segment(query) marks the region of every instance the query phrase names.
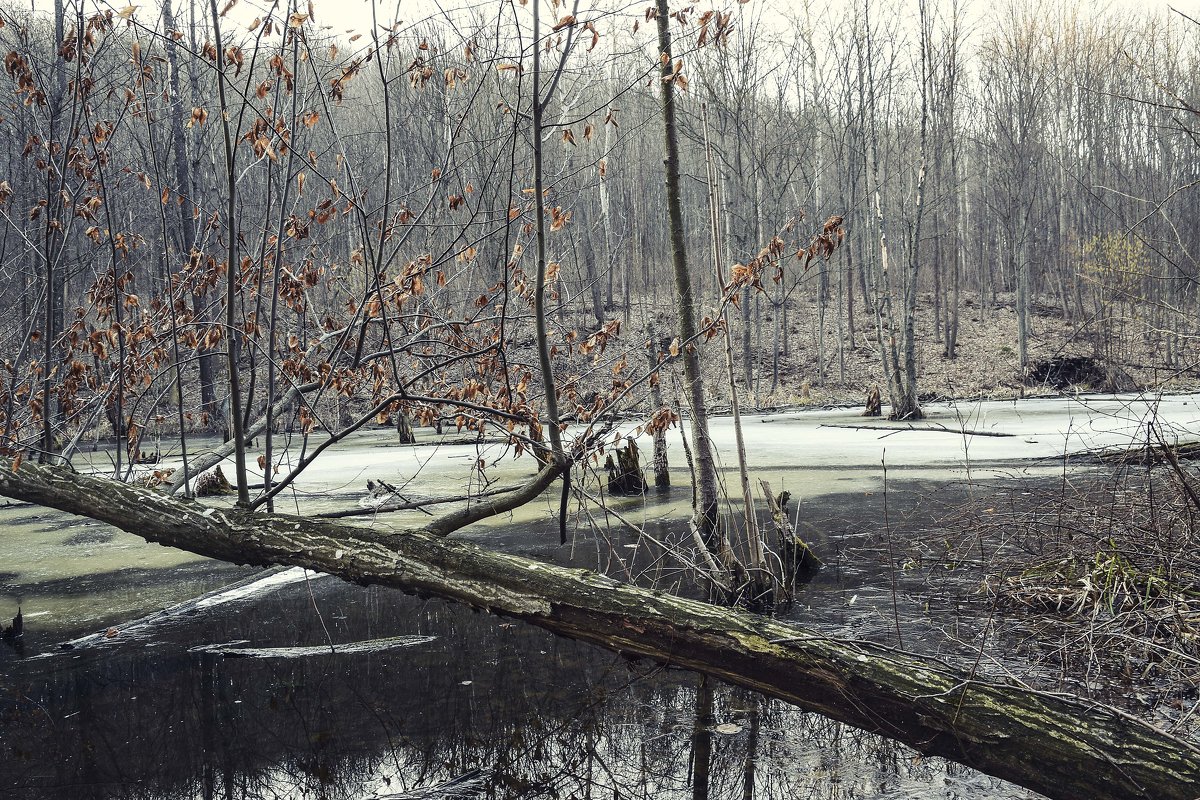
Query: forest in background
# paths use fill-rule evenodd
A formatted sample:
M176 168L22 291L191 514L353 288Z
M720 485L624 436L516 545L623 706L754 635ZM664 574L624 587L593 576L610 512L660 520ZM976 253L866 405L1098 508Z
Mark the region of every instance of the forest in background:
M532 331L534 196L529 8L516 3L393 25L379 10L370 32L343 33L311 5L249 11L235 3L92 9L59 0L54 12L0 11L10 99L5 108L0 256L5 384L0 391L4 438L11 448L61 449L86 431L136 437L153 427L229 428L235 405L245 428L271 408L303 429L342 429L401 408L421 424L536 426L539 387ZM984 332L1015 323L1016 340L1001 347L1023 368L1040 333L1053 328L1071 350L1120 366L1191 370L1198 226L1194 220L1196 25L1181 14L1091 12L1088 5L917 3L903 16L872 2L778 12L747 5L673 11L686 240L707 339L726 304L739 384L754 403L839 381L861 397L874 382L901 408L920 382L914 342L937 352L922 362L957 358L965 316ZM548 221L547 322L565 412L586 419L643 402L648 322L656 332L651 355L678 353L664 207L653 9L609 4L554 6L543 43L544 212ZM828 217L842 217L836 254L813 238ZM715 224L706 212L710 185L720 212Z
M528 7L502 3L460 16L378 26L365 34L341 35L311 7L294 6L235 24L250 12L199 4L95 11L61 1L55 14L2 11L6 72L13 91L5 109L0 260L6 381L0 399L6 443L58 448L79 431L141 432L155 423L196 429L226 426L236 380L246 424L299 386L306 399L287 410L303 426L344 427L367 409L400 405L422 423L444 416L461 423L526 404L538 381L531 362L533 190ZM781 14L746 6L673 11L686 234L701 318L728 301L740 384L759 397L846 380L847 354L872 347L876 384L905 392L906 346L918 337L954 359L965 312L986 328L1004 304L1015 314L1014 360L1026 368L1040 313L1068 321L1077 350L1136 367L1156 356L1165 368L1189 368L1197 228L1189 209L1194 179L1195 24L1181 14L1093 14L1088 5L1008 3L987 10L920 1L906 17L869 2ZM646 368L646 323L658 314L656 350L672 349L670 246L655 211L664 208L652 16L642 6L558 7L546 24L545 211L550 219L547 313L565 404L582 417L642 401L629 387ZM844 217L844 245L829 258L812 258L810 235L831 215ZM712 162L720 214L714 256L705 161ZM809 374L779 372L799 352L809 354ZM731 292L736 265L749 265L751 281ZM239 376L217 354L234 347ZM49 420L60 439L43 440Z

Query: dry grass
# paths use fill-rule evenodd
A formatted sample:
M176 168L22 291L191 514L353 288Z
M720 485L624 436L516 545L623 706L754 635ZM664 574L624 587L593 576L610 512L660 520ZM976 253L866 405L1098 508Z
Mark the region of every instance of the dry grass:
M1023 649L1032 652L1043 674L1057 675L1060 682L1109 699L1117 698L1149 710L1173 727L1193 729L1200 721L1196 716L1200 674L1200 511L1181 481L1200 482L1192 468L1151 465L1131 468L1119 467L1107 478L1079 489L1079 481L1066 481L1056 489L1037 492L1024 487L1020 499L1003 515L985 515L987 529L976 534L1008 537L1003 557L992 560L993 573L984 583L983 594L999 610L1000 626L1013 636L1026 636Z

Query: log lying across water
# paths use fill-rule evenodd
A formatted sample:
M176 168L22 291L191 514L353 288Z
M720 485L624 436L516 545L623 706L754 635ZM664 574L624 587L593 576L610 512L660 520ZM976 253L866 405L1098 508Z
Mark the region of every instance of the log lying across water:
M28 463L15 470L7 463L0 465L0 494L104 521L149 540L235 563L295 565L330 573L354 583L388 585L417 595L447 598L620 652L702 672L902 742L924 754L943 756L1061 800L1124 798L1195 800L1200 794L1200 749L1113 708L1063 695L979 680L933 659L904 654L880 645L835 639L771 619L627 585L586 570L562 568L417 531L387 534L330 521L214 508L171 498L152 490Z

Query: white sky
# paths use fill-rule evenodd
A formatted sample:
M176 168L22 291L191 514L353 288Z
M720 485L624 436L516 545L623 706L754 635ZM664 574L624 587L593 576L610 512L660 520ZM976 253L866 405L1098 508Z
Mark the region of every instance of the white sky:
M408 25L433 17L454 16L465 10L483 11L493 14L500 3L511 4L515 0L312 0L313 15L317 25L338 36L369 32L373 5L381 25L399 20ZM804 4L832 15L841 15L857 0L750 0L744 4L723 0L709 3L702 0L671 0L672 9L692 5L699 11L715 6L734 7L744 14L759 12L767 19L794 15ZM1167 12L1173 7L1200 19L1200 3L1195 0L1105 0L1101 2L1078 1L1079 7L1117 16L1143 12ZM120 10L130 5L135 5L137 18L144 24L151 24L157 16L158 0L83 0L89 9L96 7ZM621 10L632 20L653 4L653 0L580 0L580 9ZM265 17L272 4L267 0L237 0L227 17L233 23L248 26L255 17ZM876 0L874 14L883 16L890 12L915 17L916 0ZM959 0L969 13L985 15L998 4L995 0ZM186 19L186 4L194 1L206 13L209 0L174 0L177 19ZM55 0L17 0L16 6L28 5L49 13ZM556 0L542 0L545 18L552 16L550 5ZM309 0L290 0L297 4L301 12L307 11ZM279 0L277 15L282 17L289 0ZM931 8L941 5L938 0L930 0ZM223 8L228 0L218 0L218 7ZM574 0L560 0L562 6L568 5ZM69 6L78 0L64 0ZM1041 5L1036 0L1024 1Z

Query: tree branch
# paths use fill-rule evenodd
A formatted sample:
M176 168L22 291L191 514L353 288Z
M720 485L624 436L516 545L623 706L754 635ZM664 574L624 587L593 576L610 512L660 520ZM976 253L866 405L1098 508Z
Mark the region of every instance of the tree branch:
M528 483L497 499L489 499L483 502L476 502L459 511L453 512L437 519L421 530L435 536L444 537L468 525L486 518L515 509L533 500L545 490L565 469L564 464L553 461L541 469Z

